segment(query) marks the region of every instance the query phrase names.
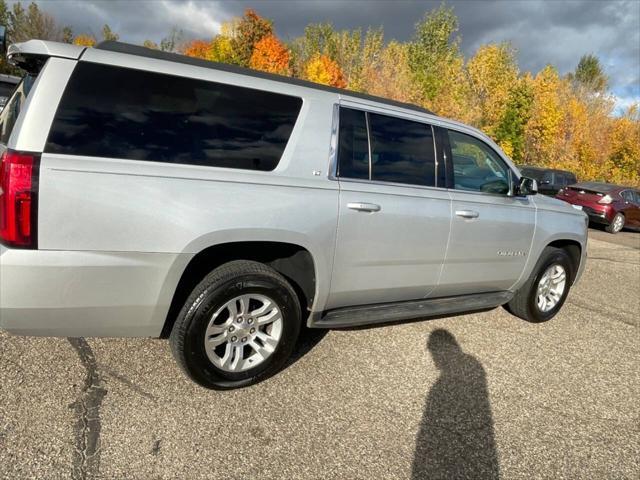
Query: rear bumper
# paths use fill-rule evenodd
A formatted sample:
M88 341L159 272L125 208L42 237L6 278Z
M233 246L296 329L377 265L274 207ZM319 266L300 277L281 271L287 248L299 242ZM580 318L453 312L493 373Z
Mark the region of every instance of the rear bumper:
M14 334L57 336L113 336L117 337L142 336L159 337L178 279L192 255L175 254L69 251L25 250L9 249L0 245L0 328Z
M604 206L601 208L597 209L587 206L583 206L583 211L588 215L590 222L608 225L612 220L615 213L613 209L608 206Z

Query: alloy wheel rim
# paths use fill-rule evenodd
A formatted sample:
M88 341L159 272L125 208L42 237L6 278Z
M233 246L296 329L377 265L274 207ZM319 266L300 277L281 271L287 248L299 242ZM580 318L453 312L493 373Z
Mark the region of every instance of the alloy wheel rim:
M536 300L538 309L543 312L547 312L553 309L559 302L565 290L566 284L566 272L563 266L557 264L549 266L538 282L536 296Z
M615 231L619 231L622 229L623 225L623 218L619 215L615 217L614 224L614 229Z
M275 301L268 296L251 293L237 296L223 304L212 316L205 331L204 342L205 350L210 361L221 370L229 372L240 372L258 366L273 354L281 338L283 326L282 312Z

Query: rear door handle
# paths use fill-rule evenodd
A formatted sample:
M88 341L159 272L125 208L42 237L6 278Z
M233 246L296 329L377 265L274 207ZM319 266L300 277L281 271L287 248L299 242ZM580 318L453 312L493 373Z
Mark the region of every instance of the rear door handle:
M350 209L366 212L377 212L381 210L381 206L376 204L355 202L353 203L348 203L347 206Z
M479 213L475 211L469 210L456 210L455 214L460 217L471 219L472 218L477 218L479 217Z

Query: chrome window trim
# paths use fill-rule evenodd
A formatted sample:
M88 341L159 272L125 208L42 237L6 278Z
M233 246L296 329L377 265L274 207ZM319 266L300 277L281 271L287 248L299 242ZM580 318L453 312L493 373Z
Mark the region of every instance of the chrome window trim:
M370 129L369 112L365 111L365 121L367 133L368 156L368 163L369 171L368 180L372 182L372 154Z
M332 115L332 124L330 140L329 162L328 177L329 180L338 180L337 171L338 165L337 161L338 153L338 142L339 120L340 107L339 103L334 103Z
M355 179L344 177L340 177L337 179L341 182L350 183L361 183L365 184L385 186L400 187L416 189L436 190L441 191L447 191L451 189L448 189L443 187L427 186L423 185L402 183L392 182L377 180L373 180Z
M434 154L434 186L438 188L438 154L436 140L435 136L435 132L434 125L430 124L432 135Z

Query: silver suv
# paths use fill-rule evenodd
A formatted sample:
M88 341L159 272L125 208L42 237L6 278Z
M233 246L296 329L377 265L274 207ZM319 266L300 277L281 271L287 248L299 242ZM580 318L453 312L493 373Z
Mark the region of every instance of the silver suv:
M523 177L495 143L474 128L436 116L418 107L301 81L114 42L105 42L93 48L33 40L9 47L8 60L28 72L0 115L1 170L0 221L0 326L13 334L63 336L145 336L169 338L176 360L193 380L209 388L236 388L260 381L276 372L291 353L301 328L336 328L403 320L505 306L511 313L528 321L545 321L556 315L583 270L586 253L586 215L561 201L536 195L536 182Z

